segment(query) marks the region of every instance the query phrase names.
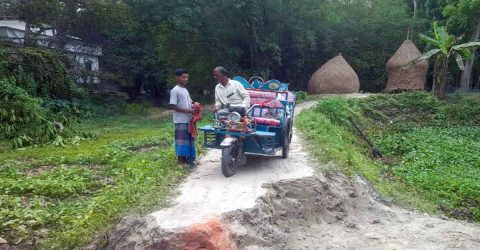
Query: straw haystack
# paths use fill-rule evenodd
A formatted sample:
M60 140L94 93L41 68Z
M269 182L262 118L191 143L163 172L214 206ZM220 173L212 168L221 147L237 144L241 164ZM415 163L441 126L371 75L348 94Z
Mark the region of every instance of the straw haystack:
M405 40L392 57L388 61L386 67L388 74L388 82L385 91L388 92L404 90L420 90L424 89L425 82L429 63L426 61L422 61L410 67L401 69L411 61L422 54L411 40Z
M326 63L319 69L313 74L309 81L308 85L308 89L309 93L335 94L339 94L354 93L358 92L360 86L359 79L357 75L353 69L343 57L340 53L339 55L333 58Z

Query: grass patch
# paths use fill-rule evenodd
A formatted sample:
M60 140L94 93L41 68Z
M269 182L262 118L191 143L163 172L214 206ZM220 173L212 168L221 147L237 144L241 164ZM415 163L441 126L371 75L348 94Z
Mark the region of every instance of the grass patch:
M58 147L50 145L19 150L3 148L0 154L0 236L21 248L64 249L80 248L93 240L102 236L120 218L128 212L144 212L165 204L172 188L187 172L176 167L176 159L173 147L173 125L170 117L149 119L141 116L122 116L112 118L92 120L79 125L81 130L99 134L97 139L83 141L77 145Z
M344 170L350 173L360 173L376 186L380 192L402 204L416 207L423 211L431 212L440 211L455 218L480 221L480 158L479 154L480 146L478 139L480 135L480 95L454 95L445 100L439 100L425 92L411 92L394 95L378 95L363 99L352 99L332 98L321 100L315 108L301 113L297 123L304 133L314 155L321 161L333 161ZM377 146L392 161L388 164L371 159L366 144L357 137L346 117L352 117Z
M423 211L433 212L435 207L433 203L426 200L415 191L419 191L412 187L410 187L401 182L394 181L385 177L385 173L388 172L389 166L382 164L371 159L367 155L367 150L358 143L358 139L348 130L339 125L334 123L324 114L318 113L313 110L306 110L301 113L296 122L308 143L308 148L312 155L321 163L327 163L332 162L335 164L323 164L319 166L328 166L327 171L334 170L332 167L336 167L350 175L356 173L363 175L368 180L383 194L387 197L394 197L396 202L403 205L415 206Z

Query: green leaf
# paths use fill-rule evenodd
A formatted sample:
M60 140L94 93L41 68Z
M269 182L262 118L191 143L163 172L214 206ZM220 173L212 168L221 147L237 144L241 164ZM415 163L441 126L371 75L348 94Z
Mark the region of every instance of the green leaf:
M455 37L452 35L448 35L450 36L447 36L445 41L442 44L442 51L444 51L444 53L448 53L448 52L455 43Z
M401 67L400 71L405 70L410 68L418 63L423 60L426 60L435 55L441 51L438 49L433 49L416 58L411 61L403 66L404 67Z
M436 20L433 24L433 29L435 37L436 40L440 40L439 28L438 23Z
M419 34L420 39L424 41L429 45L433 45L433 46L437 47L439 46L439 42L433 38L430 37L423 34Z
M437 39L437 40L445 42L451 38L448 34L445 27L441 26L436 28L435 32Z
M477 49L475 48L480 47L480 42L478 41L474 41L476 42L469 42L458 45L452 47L452 49L457 50L459 50L463 48L470 49Z
M472 60L473 59L473 55L472 53L469 49L465 48L461 48L460 51L464 57L468 59L468 60Z
M425 53L416 59L413 60L415 61L419 61L423 60L428 59L433 56L437 54L437 53L441 51L440 49L433 49Z

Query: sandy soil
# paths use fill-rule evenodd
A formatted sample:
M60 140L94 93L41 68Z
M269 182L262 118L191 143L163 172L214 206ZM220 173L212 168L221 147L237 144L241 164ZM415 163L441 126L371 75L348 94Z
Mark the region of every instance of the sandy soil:
M233 238L239 249L480 249L480 229L478 225L457 221L452 221L421 214L394 206L387 206L373 189L360 177L347 177L340 173L336 172L327 174L318 173L311 177L288 181L283 181L270 185L268 193L259 200L257 206L253 209L233 212L224 215L225 220L231 225Z
M346 248L357 249L480 249L480 225L457 221L447 220L418 213L391 205L387 205L375 191L361 177L347 177L338 172L326 173L315 171L307 153L302 146L304 143L298 133L294 132L289 158L249 156L247 165L238 169L234 177L226 178L222 175L220 167L220 150L211 150L202 158L198 167L182 184L171 206L144 217L129 216L125 218L110 232L108 249L342 249ZM315 102L308 102L298 105L296 111L313 106ZM210 225L213 220L215 226L207 227L197 225ZM222 244L215 244L216 239L222 239ZM192 233L192 224L196 229L203 228ZM227 237L231 242L225 243Z

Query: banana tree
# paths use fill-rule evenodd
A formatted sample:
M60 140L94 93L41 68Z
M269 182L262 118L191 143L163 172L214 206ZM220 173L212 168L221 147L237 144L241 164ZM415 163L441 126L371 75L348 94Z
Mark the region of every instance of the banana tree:
M464 43L456 45L457 39L452 35L448 34L446 27L438 26L437 22L434 22L433 30L434 32L434 38L420 33L420 38L427 43L427 45L433 48L411 62L414 64L422 60L425 60L434 57L435 58L434 65L434 78L432 91L435 95L440 97L444 96L444 90L448 79L449 65L449 61L453 56L460 70L464 70L464 59L472 59L472 51L480 46L480 42L478 41Z

